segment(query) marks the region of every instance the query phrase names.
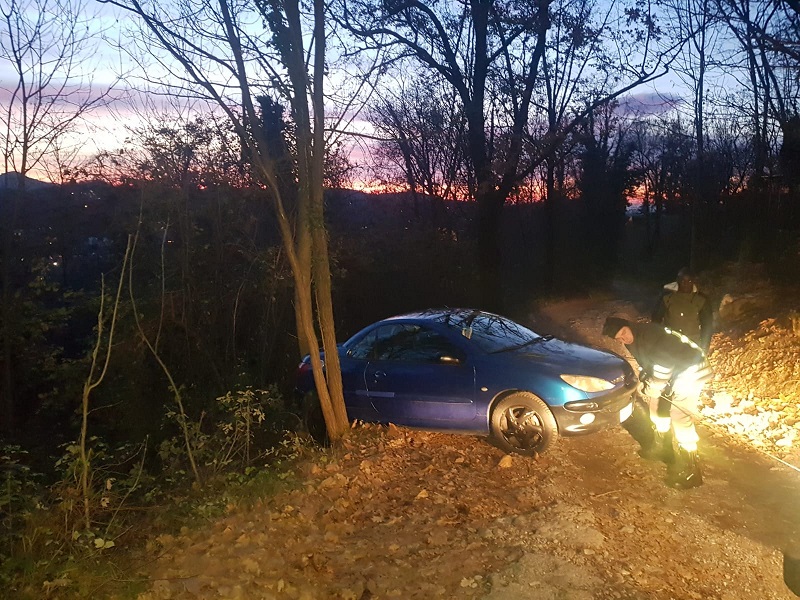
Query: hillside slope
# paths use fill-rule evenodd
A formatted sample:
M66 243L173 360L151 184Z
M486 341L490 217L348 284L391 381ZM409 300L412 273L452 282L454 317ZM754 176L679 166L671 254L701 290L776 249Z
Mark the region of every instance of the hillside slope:
M564 439L551 451L535 460L507 456L481 438L358 425L344 445L300 466L298 487L251 508L230 507L229 514L209 527L153 540L150 551L159 557L144 574L152 583L140 600L207 598L375 599L379 598L592 599L794 599L782 578L782 550L800 551L800 474L795 470L800 424L797 413L797 334L788 311L765 291L721 287L730 298L721 314L710 357L718 372L704 399L700 428L705 486L681 492L664 486L665 465L640 460L634 435L645 414L637 410L631 423L592 436ZM600 339L600 324L609 313L644 314L643 291L621 286L613 296L553 303L532 314L529 321L543 329L611 348L614 341Z

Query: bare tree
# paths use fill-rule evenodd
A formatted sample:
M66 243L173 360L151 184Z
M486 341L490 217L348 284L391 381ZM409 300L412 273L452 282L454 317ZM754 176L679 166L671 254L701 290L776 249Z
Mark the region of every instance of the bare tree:
M431 70L456 91L467 122L467 156L476 181L474 195L478 205L478 261L485 307L498 308L502 302L499 231L502 208L517 186L544 161L593 109L664 73L664 54L654 52L653 39L658 30L655 22L642 5L623 12L615 3L594 6L591 11L593 27L575 27L575 35L590 36L594 45L608 44L609 55L593 54L584 72L592 72L592 90L589 102L579 102L558 132L550 137L533 136L529 124L536 111L533 94L542 83L542 69L554 16L559 7L553 0L530 2L508 2L469 0L433 4L415 0L380 2L372 0L340 0L338 14L343 25L370 51L376 49L396 49L395 60L410 56L417 68Z
M88 448L88 419L90 412L90 401L93 391L101 385L106 376L111 358L120 302L126 271L131 250L131 241L129 237L122 265L116 295L110 310L106 306L105 278L101 280L100 301L97 325L97 337L90 356L90 370L83 385L81 407L81 425L78 443L79 449L79 465L80 469L79 480L83 502L84 524L87 531L91 526L91 515L90 492L92 472L91 465L91 452ZM105 328L107 325L109 329L106 334Z
M12 428L14 423L15 386L13 374L14 340L18 339L12 289L13 233L18 214L18 202L24 199L27 177L32 170L56 156L64 157L66 150L65 137L73 131L88 113L108 100L109 88L98 91L92 81L89 58L96 52L99 32L82 0L8 0L0 7L0 73L10 73L9 79L0 79L0 146L5 177L3 183L5 189L14 188L14 194L5 193L5 217L0 225L2 240L2 269L0 276L2 287L2 308L0 335L2 339L2 380L0 388L4 428ZM10 176L16 171L16 182Z
M689 169L694 151L693 137L690 128L672 114L657 117L649 117L635 121L631 127L631 141L633 145L632 165L642 183L643 216L645 220L645 235L644 250L647 257L651 257L657 251L661 238L662 217L665 212L677 212L687 200L684 193L689 185Z
M98 64L92 58L97 52L100 32L95 25L97 21L83 0L12 0L3 4L0 34L0 63L6 64L13 79L0 82L0 93L3 97L3 109L0 118L0 144L5 172L15 171L19 176L19 186L24 189L25 176L49 157L57 144L63 145L65 135L74 131L90 111L107 102L110 89L107 85L101 91L93 84L92 67Z
M315 382L330 439L340 439L348 429L334 327L328 243L323 214L323 177L326 140L323 85L326 67L325 60L326 39L324 1L314 0L307 14L298 0L272 0L265 2L233 2L221 0L213 4L184 0L167 5L135 0L108 0L112 4L140 17L142 47L157 63L149 72L152 79L163 81L164 74L175 84L170 93L191 95L203 99L225 113L239 139L245 158L252 166L254 175L268 190L274 205L285 252L291 267L296 287L296 315L298 336L311 353ZM298 191L296 206L287 204L279 182L274 152L261 126L257 97L276 93L287 102L295 126ZM316 349L320 347L316 326L320 329L325 355L325 370Z
M754 134L755 156L754 175L758 177L771 170L770 155L771 123L777 122L785 134L789 123L800 113L800 81L797 77L797 70L800 59L800 49L797 42L800 36L800 15L797 11L797 3L778 0L716 0L717 11L738 44L741 57L737 64L744 72L740 81L750 93L752 99L750 103L751 119Z
M695 147L694 176L687 191L691 196L691 236L689 255L689 267L697 269L700 223L703 203L709 202L704 170L706 147L706 119L708 78L711 67L708 60L719 51L718 45L719 33L715 27L718 19L709 0L681 0L671 5L675 35L687 38L690 42L685 45L675 63L675 72L691 91L692 95L691 108Z
M612 103L597 110L589 116L582 128L580 139L582 147L579 152L580 171L577 177L581 200L584 206L585 228L583 238L588 241L593 249L592 257L588 259L595 267L592 271L598 276L607 275L616 264L618 256L618 245L623 235L628 198L634 185L635 173L630 167L634 147L616 113L616 104Z
M545 242L544 281L552 283L555 275L556 255L556 203L567 195L565 176L566 162L571 152L569 131L575 129L576 123L585 119L593 120L591 111L582 113L579 120L574 120L576 107L583 99L595 97L598 76L601 80L609 75L612 62L607 55L600 32L608 27L611 11L599 15L594 0L554 0L552 7L552 23L542 61L542 91L533 97L541 112L532 116L537 117L533 136L546 140L558 140L558 144L543 156L531 156L533 163L542 162L545 211L547 223L544 229Z
M376 172L390 176L386 171L400 172L414 199L415 209L419 212L420 194L424 194L435 204L443 200L463 200L468 198L470 176L463 151L466 131L463 113L451 88L442 89L439 79L422 75L409 82L399 81L399 91L393 91L394 86L387 85L381 93L382 98L371 106L369 118L376 130L385 140L377 143L376 154L381 163Z

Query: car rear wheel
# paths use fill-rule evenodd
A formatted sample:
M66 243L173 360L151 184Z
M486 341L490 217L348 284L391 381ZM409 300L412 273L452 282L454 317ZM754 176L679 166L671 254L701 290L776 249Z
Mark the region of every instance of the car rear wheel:
M326 447L330 445L330 442L319 398L316 392L308 392L301 400L302 423L305 429L314 441L318 444Z
M553 414L544 402L532 394L525 392L517 392L504 398L495 405L491 417L491 433L498 446L506 452L534 456L545 452L555 443L558 437L557 425Z

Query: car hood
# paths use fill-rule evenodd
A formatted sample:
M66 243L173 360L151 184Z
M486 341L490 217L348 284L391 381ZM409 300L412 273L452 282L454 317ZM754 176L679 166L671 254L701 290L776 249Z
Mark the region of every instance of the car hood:
M562 373L598 376L613 380L626 371L627 360L618 355L609 351L553 338L548 340L543 340L532 345L515 350L497 354L496 356L504 356L508 359L521 362L529 366L536 365L547 367Z

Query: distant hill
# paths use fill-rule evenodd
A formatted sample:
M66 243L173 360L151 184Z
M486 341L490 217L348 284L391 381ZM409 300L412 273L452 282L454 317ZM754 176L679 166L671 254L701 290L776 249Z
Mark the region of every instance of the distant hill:
M19 174L15 172L9 172L0 174L0 193L6 190L17 190L19 187ZM25 187L27 191L37 191L51 188L56 186L56 184L40 181L29 177L25 177Z

